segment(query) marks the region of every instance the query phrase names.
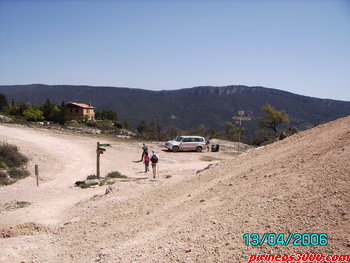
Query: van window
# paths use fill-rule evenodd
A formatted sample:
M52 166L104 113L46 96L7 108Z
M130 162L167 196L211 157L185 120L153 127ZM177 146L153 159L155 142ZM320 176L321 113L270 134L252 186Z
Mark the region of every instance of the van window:
M180 136L176 138L175 141L180 142L182 141L183 137Z

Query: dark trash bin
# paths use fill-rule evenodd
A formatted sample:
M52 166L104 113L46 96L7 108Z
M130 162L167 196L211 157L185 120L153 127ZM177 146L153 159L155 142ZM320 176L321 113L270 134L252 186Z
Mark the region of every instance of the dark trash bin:
M218 144L213 144L211 147L211 151L214 152L218 152L220 147L220 145Z

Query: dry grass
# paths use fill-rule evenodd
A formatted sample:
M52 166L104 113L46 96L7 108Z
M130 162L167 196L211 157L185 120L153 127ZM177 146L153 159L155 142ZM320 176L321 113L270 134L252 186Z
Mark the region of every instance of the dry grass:
M31 204L30 202L22 201L11 201L13 202L6 203L0 206L0 212L3 211L9 211L17 209L26 207L30 205Z
M223 159L211 156L202 156L201 155L200 160L210 162L220 160L221 160Z

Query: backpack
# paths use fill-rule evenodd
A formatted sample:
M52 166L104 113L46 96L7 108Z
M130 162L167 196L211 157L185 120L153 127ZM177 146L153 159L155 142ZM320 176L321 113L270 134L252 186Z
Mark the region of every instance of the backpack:
M156 155L152 155L151 159L152 163L157 163L158 161L158 157Z
M143 152L146 153L148 153L148 146L144 146L143 148Z
M144 161L147 165L148 164L150 160L149 156L147 155L146 154Z

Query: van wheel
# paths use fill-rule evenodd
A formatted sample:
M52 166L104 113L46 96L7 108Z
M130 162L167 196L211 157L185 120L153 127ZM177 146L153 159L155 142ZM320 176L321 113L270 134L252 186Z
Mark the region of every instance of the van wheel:
M174 146L172 149L173 152L178 152L179 151L179 147L178 146Z
M202 147L198 146L196 149L196 152L202 152Z

